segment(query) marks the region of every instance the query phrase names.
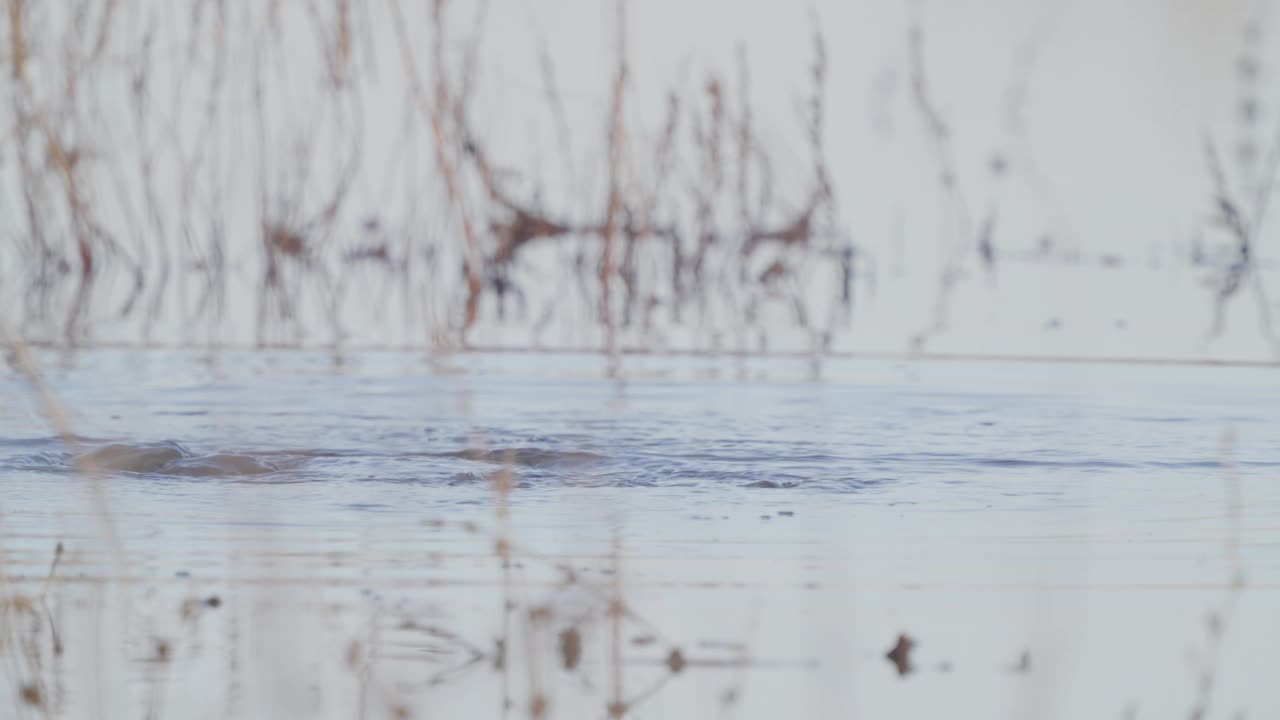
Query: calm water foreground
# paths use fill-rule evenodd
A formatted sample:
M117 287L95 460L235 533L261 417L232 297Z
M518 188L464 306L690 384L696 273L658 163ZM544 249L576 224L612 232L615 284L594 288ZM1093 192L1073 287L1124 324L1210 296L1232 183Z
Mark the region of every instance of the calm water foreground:
M801 361L628 358L625 382L604 378L600 358L544 355L458 356L430 364L413 355L236 354L94 351L41 357L50 386L68 410L74 442L59 439L27 384L9 369L0 381L0 661L0 715L5 717L126 718L844 717L1067 718L1280 717L1280 382L1274 369L847 361L828 364L817 383ZM914 645L892 663L885 655L905 633Z

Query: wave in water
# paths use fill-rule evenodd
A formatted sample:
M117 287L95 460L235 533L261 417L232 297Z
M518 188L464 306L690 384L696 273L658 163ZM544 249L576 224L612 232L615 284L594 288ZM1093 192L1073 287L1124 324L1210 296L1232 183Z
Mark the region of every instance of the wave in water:
M865 491L884 484L946 474L1004 475L1030 471L1083 473L1132 472L1146 470L1206 471L1224 467L1218 459L1157 459L1124 461L1085 457L1006 456L944 452L880 453L858 457L805 453L790 455L777 448L756 452L746 447L730 454L630 452L619 448L614 456L570 448L561 449L530 445L436 451L372 452L350 449L228 451L198 450L172 440L153 442L90 441L91 450L72 452L57 438L0 441L0 446L28 451L0 460L0 469L33 472L80 472L127 476L247 479L269 482L294 482L329 479L379 480L452 486L485 484L502 468L511 468L514 488L563 484L612 487L703 486L772 489L804 488L833 491ZM1270 468L1279 464L1271 461L1240 461L1236 468Z

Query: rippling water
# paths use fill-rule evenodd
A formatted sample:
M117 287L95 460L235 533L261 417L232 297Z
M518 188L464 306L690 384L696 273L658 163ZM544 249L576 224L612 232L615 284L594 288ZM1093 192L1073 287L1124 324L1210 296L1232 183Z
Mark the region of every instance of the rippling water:
M61 438L19 376L6 375L0 422L0 542L8 595L53 603L28 623L20 603L8 603L9 706L38 717L24 686L59 717L96 717L93 707L176 717L428 716L443 701L472 716L531 715L541 697L549 717L607 717L610 705L638 717L877 715L921 718L960 706L964 717L1185 717L1203 703L1214 717L1271 717L1280 707L1268 677L1280 646L1280 383L1269 369L849 361L827 365L817 382L799 361L631 358L622 381L605 378L598 357L470 354L429 363L413 355L225 354L96 351L44 359L50 387L69 410L72 439ZM914 672L901 678L884 655L901 632L915 638ZM568 631L580 641L581 663L566 663Z

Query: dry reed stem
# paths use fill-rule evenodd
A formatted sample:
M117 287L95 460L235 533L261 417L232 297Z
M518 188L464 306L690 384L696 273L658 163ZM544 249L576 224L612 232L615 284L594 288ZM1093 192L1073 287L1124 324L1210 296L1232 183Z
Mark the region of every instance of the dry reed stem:
M611 376L617 374L619 357L617 353L617 331L612 302L612 282L615 272L615 236L617 232L618 216L622 206L622 165L626 131L623 118L628 73L626 36L627 32L627 0L618 0L616 4L616 41L618 54L613 83L608 135L608 196L604 213L603 230L603 246L600 270L601 294L601 306L600 310L606 333L606 351L609 361L609 372Z
M624 328L658 340L660 311L679 319L685 303L696 303L704 323L729 324L743 350L755 311L741 312L743 302L771 302L782 285L756 286L758 271L742 272L750 257L731 257L747 243L746 256L769 242L807 244L811 211L773 223L772 159L754 139L743 64L740 129L728 117L726 97L717 101L712 169L704 178L715 188L698 199L694 233L685 220L689 196L667 190L681 171L681 97L671 92L666 117L652 147L640 148L628 123L625 3L618 5L619 57L610 92L607 156L601 162L610 179L600 208L584 222L561 220L503 189L467 116L477 85L487 4L480 6L458 63L450 63L445 0L426 7L432 68L422 68L402 5L387 5L412 112L428 127L446 208L462 230L464 308L450 329L435 311L434 295L449 294L452 272L436 273L437 255L453 241L411 239L417 228L403 229L404 252L392 254L390 241L341 245L354 187L368 188L362 160L364 70L372 64L369 7L343 0L327 12L321 3L304 3L296 11L315 36L327 99L322 101L323 122L280 130L274 121L279 81L291 82L279 49L291 31L288 5L274 0L259 11L237 15L224 0L199 4L184 27L145 13L139 17L137 51L117 49L129 5L113 0L105 6L77 3L77 23L63 34L73 40L89 20L99 21L68 69L68 95L29 107L31 90L14 83L27 128L14 127L24 151L19 156L28 222L23 241L36 267L29 280L23 322L43 323L45 309L65 305L64 343L71 344L100 324L94 301L114 292L113 274L124 268L132 282L120 300L119 320L135 317L145 341L173 316L174 297L190 299L181 332L184 342L217 347L243 276L243 260L233 252L236 221L219 213L233 200L236 166L223 158L226 142L256 142L256 160L245 170L256 177L262 272L256 278L257 346L308 345L313 324L325 323L335 354L346 345L354 265L384 293L403 288L404 320L411 327L421 305L431 345L453 345L487 314L483 297L494 293L501 323L505 296L525 297L516 277L517 254L532 240L601 240L558 269L576 279L586 307L597 306L606 351L620 346ZM98 152L102 137L77 131L81 109L101 100L92 89L116 76L127 83L125 132L134 156ZM337 158L335 181L308 213L309 185L330 130L352 137L348 155ZM245 115L243 139L222 104L234 99L236 37L247 37L255 73L242 90L251 112ZM36 5L8 0L10 46L20 76L30 64L29 14ZM546 47L541 52L546 101L557 127L566 176L575 176L562 100L557 91ZM176 82L167 89L160 62L174 57L208 75L199 84ZM545 300L540 326L573 308L559 295ZM69 268L78 274L69 303L57 295ZM740 132L736 159L723 153L724 136ZM60 222L71 230L69 253L55 242ZM42 35L62 31L52 16L41 16ZM724 205L738 205L739 223L725 223ZM484 203L506 215L480 221ZM725 193L725 178L737 174L737 194ZM476 180L487 202L469 199ZM652 181L637 181L652 159ZM187 128L184 112L202 106ZM177 197L165 207L167 186Z
M70 420L65 410L46 381L38 360L34 353L24 341L12 333L6 318L0 315L0 341L9 348L11 364L27 379L47 420L63 442L77 459L75 469L86 479L93 506L109 546L117 569L124 568L123 546L118 533L99 471L91 457L85 455L78 437L71 428Z
M473 227L469 210L464 199L458 175L451 154L457 144L444 127L444 111L452 104L444 61L444 11L447 0L433 0L432 31L434 57L435 87L434 101L429 100L414 58L399 0L391 0L390 7L394 16L397 40L410 83L411 92L419 110L430 124L435 144L435 157L446 187L450 206L458 216L464 235L466 255L465 270L468 294L464 314L461 340L465 347L467 331L475 324L478 317L480 296L483 288L481 277L481 257L478 237Z
M1213 320L1209 332L1209 339L1217 337L1225 330L1225 315L1228 302L1247 282L1251 281L1257 306L1259 332L1271 345L1276 355L1280 359L1280 338L1276 334L1272 320L1271 309L1262 278L1256 267L1256 232L1265 220L1275 179L1280 173L1280 125L1278 125L1275 145L1269 157L1262 185L1265 190L1251 212L1245 210L1230 189L1216 146L1211 139L1205 141L1206 161L1214 189L1216 210L1215 221L1229 232L1234 241L1235 258L1223 273L1216 288Z
M912 339L914 351L921 352L930 337L944 332L948 325L947 315L953 290L959 278L958 264L965 254L971 232L971 221L967 203L960 185L948 126L931 93L924 52L924 31L920 0L915 0L911 6L912 12L908 38L908 58L914 107L923 120L930 141L942 191L950 206L952 228L948 239L952 247L946 255L939 278L938 293L934 303L931 325Z

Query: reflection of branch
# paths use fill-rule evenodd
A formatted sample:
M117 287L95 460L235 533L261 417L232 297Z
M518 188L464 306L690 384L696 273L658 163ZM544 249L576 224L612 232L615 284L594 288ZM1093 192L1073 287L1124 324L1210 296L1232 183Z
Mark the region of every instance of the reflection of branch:
M464 342L495 296L499 322L507 293L524 298L522 283L562 272L570 289L534 308L533 319L590 313L595 330L661 343L662 316L706 330L694 341L715 347L729 331L744 352L748 330L760 329L755 309L770 304L812 319L825 315L814 303L847 303L850 290L818 296L806 273L852 276L841 257L824 139L828 61L823 37L816 31L800 108L802 183L793 196L753 109L745 48L739 49L732 79L708 68L696 96L674 85L651 134L637 123L626 52L619 52L599 112L594 173L600 181L581 212L571 125L552 67L553 42L539 43L551 142L564 169L529 177L533 188L566 177L567 191L541 195L507 179L497 143L488 142L475 111L485 92L479 81L496 49L484 44L489 4L427 3L272 3L243 14L223 2L200 3L181 19L113 0L76 0L67 14L22 0L0 0L10 100L1 131L14 142L17 161L8 166L11 242L0 261L21 267L19 328L50 328L66 345L82 340L95 320L118 320L118 340L220 345L243 333L251 343L299 346L314 340L313 323L345 339L344 316L357 304L363 320L374 308L355 299L400 294L399 328L436 345ZM375 94L365 81L399 83L405 107L366 116ZM381 201L380 191L409 204L403 215L355 217L357 202ZM554 245L559 262L534 264L532 249ZM60 68L54 85L35 83L37 69ZM227 326L231 312L246 312L247 327ZM396 37L389 46L374 45L383 26ZM618 40L625 40L626 18L618 12ZM384 150L391 158L382 168L371 161Z
M959 264L967 252L971 231L969 214L967 204L960 188L948 130L945 121L930 92L924 56L924 32L917 2L909 31L909 60L912 95L916 107L924 122L933 147L940 183L955 215L959 240L953 242L952 251L944 261L931 326L916 336L913 341L916 350L921 350L928 337L943 332L947 326L947 311L953 289L960 275Z
M908 59L913 102L930 139L941 188L952 214L950 226L952 233L950 252L944 253L931 324L912 339L913 348L920 352L929 338L947 330L949 322L948 313L954 290L963 277L962 265L972 252L985 269L988 276L994 278L997 256L995 237L999 212L998 189L976 226L960 179L949 129L938 103L931 93L924 54L924 33L919 1L913 7L908 39ZM1003 100L1004 126L1010 142L1022 146L1022 159L1027 174L1032 174L1030 152L1027 142L1023 113L1034 63L1061 10L1056 4L1050 12L1045 14L1032 33L1016 50ZM991 156L988 168L991 177L998 182L1009 170L1009 160L1003 152L996 150Z
M1252 215L1248 215L1231 191L1215 145L1212 140L1205 140L1206 161L1214 190L1215 214L1212 219L1230 234L1234 241L1236 258L1226 267L1217 283L1214 300L1214 316L1209 335L1210 339L1217 337L1224 331L1226 306L1246 282L1252 280L1259 315L1260 331L1271 344L1276 353L1280 356L1280 341L1274 331L1270 308L1261 274L1257 271L1254 247L1257 231L1265 219L1273 184L1280 168L1280 131L1275 146L1270 154L1263 178L1264 191L1260 192Z
M1225 472L1225 507L1224 551L1227 572L1225 596L1220 610L1209 615L1207 628L1208 644L1200 671L1197 696L1189 716L1193 720L1203 720L1208 714L1218 678L1220 657L1226 634L1233 618L1241 596L1246 587L1246 576L1240 552L1240 536L1243 505L1239 478L1236 472L1234 459L1235 441L1234 431L1229 430L1222 438L1222 465Z
M608 130L608 194L603 222L603 249L600 267L601 298L600 312L606 335L606 346L611 372L616 369L617 357L616 323L613 311L612 296L612 280L615 273L615 238L618 228L618 219L623 206L622 188L623 152L626 140L623 112L629 73L626 42L627 26L627 0L618 0L616 6L616 37L618 56L612 91L612 99Z
M512 217L507 220L494 220L490 222L490 229L498 240L498 246L493 256L493 262L502 265L509 264L521 248L532 239L551 238L588 230L584 228L576 229L564 223L553 220L541 213L519 203L502 190L497 181L495 173L477 141L469 139L465 145L467 156L475 166L479 178L490 200L510 212Z
M950 192L955 192L956 175L948 129L942 115L930 93L924 57L924 41L922 21L918 16L913 19L909 32L909 60L912 96L918 111L924 121L934 148L936 161L939 167L941 185Z
M714 248L735 234L717 226L727 163L722 147L727 105L720 82L713 78L705 85L711 108L705 125L695 121L694 138L701 155L699 179L693 185L697 245L689 257L682 252L678 228L659 221L667 211L660 204L663 178L669 173L675 152L679 100L670 95L666 119L655 146L656 184L645 192L624 193L618 172L625 156L621 140L621 99L627 71L624 64L614 76L609 138L610 190L602 213L596 219L575 225L514 198L502 185L498 171L468 126L462 126L465 155L490 202L505 216L489 220L488 228L496 245L488 256L487 280L500 293L509 287L505 272L522 250L535 240L573 236L599 239L601 246L600 282L602 319L606 326L613 321L611 287L614 274L623 282L622 325L629 325L642 298L637 285L638 248L645 239L664 239L672 251L673 286L677 305L685 299L681 279L686 269L692 274L695 287L704 292L715 283L704 274ZM808 131L813 152L814 188L806 204L789 219L770 227L764 220L772 196L769 159L752 136L744 60L742 70L741 118L735 123L737 138L736 175L741 242L735 251L744 274L724 274L719 277L756 277L744 273L756 252L767 245L807 249L817 232L817 213L831 206L831 192L823 145L824 85L827 61L821 35L815 33L814 92L809 104ZM748 201L754 168L758 171L761 203L754 206ZM792 271L783 263L785 274Z
M1252 290L1256 303L1260 333L1271 345L1276 356L1280 359L1280 342L1273 325L1271 307L1259 268L1256 247L1259 230L1264 226L1277 177L1280 173L1280 122L1276 127L1260 168L1255 161L1257 150L1265 141L1256 136L1258 53L1256 45L1261 36L1258 24L1247 26L1244 49L1239 65L1241 75L1244 113L1240 117L1242 127L1241 164L1238 181L1247 187L1251 184L1254 191L1251 208L1231 188L1214 139L1208 137L1204 140L1207 167L1213 187L1214 212L1212 222L1224 229L1232 240L1234 256L1215 283L1213 318L1208 337L1216 338L1224 331L1227 305L1246 283L1252 281Z
M1009 81L1003 96L1005 130L1015 137L1024 137L1026 133L1025 108L1029 92L1031 76L1046 44L1055 30L1065 8L1065 4L1060 0L1051 0L1047 8L1043 10L1031 32L1017 47Z
M391 0L390 7L394 16L396 36L414 99L419 110L430 123L435 143L436 159L445 184L450 204L458 214L462 227L466 245L464 266L468 292L462 329L464 343L466 333L476 322L482 285L480 271L481 263L478 237L473 228L468 210L465 205L457 173L451 157L451 150L455 145L444 126L443 112L450 104L450 92L444 65L444 8L446 0L434 0L432 16L433 46L435 54L436 89L434 104L428 97L414 59L399 0Z
M539 63L542 72L546 101L556 128L557 141L568 187L576 191L578 187L570 146L570 131L565 115L564 104L558 91L554 67L543 35L539 32L538 39Z
M1008 174L1016 174L1034 195L1042 211L1048 215L1049 228L1070 237L1072 233L1069 221L1055 197L1053 183L1039 168L1039 164L1028 135L1025 113L1031 86L1031 79L1045 49L1060 25L1069 5L1062 0L1051 0L1043 4L1038 17L1029 32L1015 49L1011 68L1002 99L1004 120L1003 127L1008 136L1004 151L996 153L991 162L991 175L997 180ZM993 222L995 211L993 207L987 219ZM994 261L986 262L989 270L994 271Z
M809 204L795 219L783 226L771 229L749 228L742 250L743 256L749 256L762 244L768 242L775 242L785 246L799 245L808 242L812 235L812 229L811 220L821 201L819 197L813 197Z

